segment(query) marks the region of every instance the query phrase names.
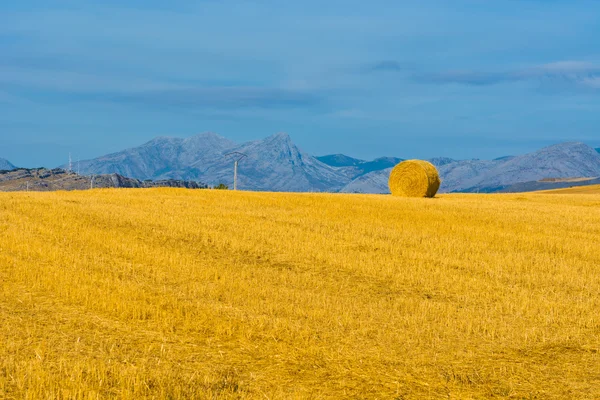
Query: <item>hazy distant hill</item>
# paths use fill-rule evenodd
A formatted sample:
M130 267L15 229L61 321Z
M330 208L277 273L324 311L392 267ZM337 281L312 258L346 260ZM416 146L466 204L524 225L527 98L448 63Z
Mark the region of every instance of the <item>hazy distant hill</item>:
M157 138L141 146L81 163L81 170L83 174L115 173L139 179L174 179L197 180L213 185L224 183L231 186L233 182L233 158L224 155L236 151L248 155L239 163L238 184L241 189L254 190L289 191L336 191L349 182L349 178L341 171L321 162L314 157L300 150L285 133L276 134L261 140L252 141L238 145L218 135L211 133L206 133L186 139L170 138Z
M453 159L445 157L435 157L427 160L430 162L438 168L445 165L453 163L458 161Z
M521 182L526 182L540 180L546 178L593 177L600 177L600 154L590 147L582 143L573 142L550 146L529 154L515 157L505 162L500 163L490 170L472 180L463 182L458 190L473 191L494 191Z
M345 174L348 178L353 179L371 172L385 169L394 166L403 160L396 157L383 157L377 158L371 161L367 161L354 158L341 154L337 154L315 157L322 162L333 167L339 167L339 171Z
M544 148L526 155L511 157L504 157L494 160L470 160L452 161L437 166L443 181L440 190L442 192L465 191L470 192L489 192L498 191L517 183L537 181L546 178L589 177L600 177L600 154L590 147L582 143L564 143ZM373 193L388 193L387 178L391 169L373 172L357 178L344 187L341 191L348 192Z
M197 178L201 175L202 167L221 156L224 151L235 146L233 142L213 133L205 133L185 139L168 137L158 137L140 146L104 156L91 160L81 161L80 166L81 174L109 174L116 173L121 175L139 179L154 179L173 171L186 170L188 175Z
M331 155L319 156L315 157L320 161L328 165L335 167L349 167L358 165L367 161L358 159L341 154L333 154Z
M239 163L239 187L251 190L284 191L337 191L348 182L348 178L341 172L321 162L314 157L300 150L286 133L280 133L263 139L249 142L228 149L228 151L236 151L248 155ZM211 183L223 182L231 186L233 178L233 159L221 155L203 166L201 177L204 181ZM171 177L178 176L178 171L174 171L165 175Z
M0 171L5 170L12 170L16 168L14 165L7 160L3 158L0 158Z

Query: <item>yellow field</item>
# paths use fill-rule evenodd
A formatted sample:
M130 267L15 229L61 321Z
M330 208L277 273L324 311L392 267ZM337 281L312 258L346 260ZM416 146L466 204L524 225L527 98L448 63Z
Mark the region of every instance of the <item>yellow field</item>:
M569 188L561 189L557 189L544 191L544 193L553 194L600 194L600 185L591 185L587 186L577 186Z
M121 190L0 194L0 398L38 399L147 398L201 398L312 399L328 398L433 399L505 398L526 399L600 399L600 195L443 195L433 199L408 199L369 195L279 194L177 189Z

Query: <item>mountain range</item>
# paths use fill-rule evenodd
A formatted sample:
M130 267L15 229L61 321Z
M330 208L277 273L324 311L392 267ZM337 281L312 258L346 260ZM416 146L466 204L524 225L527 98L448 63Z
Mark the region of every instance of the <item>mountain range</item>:
M430 160L438 168L442 181L440 192L495 192L502 191L516 184L534 182L549 178L600 177L600 152L582 143L576 142L569 142L546 147L535 152L519 156L511 156L503 157L493 160L455 160L449 161L445 158L443 164L435 159ZM366 193L389 193L387 182L391 168L371 172L359 177L342 189L343 192Z
M353 179L362 175L372 172L392 167L404 160L396 157L383 157L377 158L371 161L367 161L350 157L342 154L336 154L334 155L318 156L316 159L327 165L338 168L348 176Z
M279 133L260 140L237 144L214 133L204 133L186 139L163 137L157 138L141 146L82 162L79 167L82 174L104 174L117 173L121 175L139 179L169 179L198 180L213 186L222 183L231 186L233 182L233 166L236 155L226 155L235 152L242 153L247 156L239 163L238 187L248 190L275 191L338 191L351 180L352 172L327 165L296 147L286 133Z
M243 190L308 192L313 191L368 193L388 193L387 180L392 167L403 159L396 157L382 157L369 161L338 154L315 157L299 149L286 133L279 133L263 139L238 144L214 133L205 133L187 138L158 137L140 146L81 162L78 168L85 175L116 174L140 180L159 180L172 179L202 182L212 186L222 183L231 186L233 182L233 165L236 155L231 153L242 153L246 156L239 162L238 187ZM437 167L443 180L440 192L488 192L505 191L517 184L521 185L547 178L600 177L600 149L594 149L582 143L573 142L555 145L524 155L503 157L492 160L457 160L441 157L429 159ZM13 169L14 165L0 158L0 169Z

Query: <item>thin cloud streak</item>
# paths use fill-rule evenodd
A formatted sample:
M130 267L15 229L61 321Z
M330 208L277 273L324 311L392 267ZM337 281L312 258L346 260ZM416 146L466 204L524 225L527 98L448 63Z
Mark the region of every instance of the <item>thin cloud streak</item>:
M26 69L0 66L0 101L7 102L9 97L3 94L2 88L17 88L42 92L67 101L97 101L122 104L132 104L165 107L225 109L246 108L282 109L289 108L311 108L324 103L324 96L316 90L308 90L274 87L240 86L202 86L178 84L158 80L75 72L63 70Z
M523 69L508 70L500 72L480 71L450 71L438 73L426 73L413 76L414 80L421 83L457 84L477 86L494 85L507 82L513 82L533 80L544 81L544 80L568 82L576 85L580 85L592 88L597 88L596 82L600 77L600 64L596 64L576 61L564 61L545 64Z
M193 88L169 90L161 90L125 93L98 93L79 96L78 100L103 101L118 103L127 103L135 105L162 107L216 109L241 109L248 108L267 109L312 108L318 106L323 103L324 99L316 93L273 88L251 87L211 87L207 88Z
M135 90L152 90L172 88L178 87L170 83L160 82L151 79L137 78L129 76L113 76L105 74L99 74L83 72L77 72L65 70L55 70L31 68L20 68L9 66L0 67L0 83L9 86L41 90L71 93L78 93L93 92L103 90L107 90L125 92Z
M396 72L405 71L406 69L402 64L396 61L390 60L385 60L375 64L367 69L367 72L380 72L391 71Z

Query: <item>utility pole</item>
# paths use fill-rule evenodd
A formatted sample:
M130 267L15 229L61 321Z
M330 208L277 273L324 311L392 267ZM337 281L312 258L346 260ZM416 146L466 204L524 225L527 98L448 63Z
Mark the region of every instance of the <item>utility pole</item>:
M234 163L234 185L233 189L234 191L237 190L237 172L239 160L236 159Z
M228 156L233 156L235 157L234 164L234 182L233 191L237 190L237 173L239 161L247 156L246 154L239 152L233 152L225 154L226 158Z
M72 161L71 154L69 151L69 162L68 171L71 172L72 172Z
M91 175L90 188L91 189L93 189L94 175Z

